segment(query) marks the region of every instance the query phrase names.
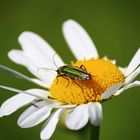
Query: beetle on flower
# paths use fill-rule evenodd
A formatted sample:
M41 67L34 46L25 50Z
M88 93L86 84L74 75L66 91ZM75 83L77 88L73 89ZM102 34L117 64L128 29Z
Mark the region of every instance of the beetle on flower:
M44 121L47 120L41 131L40 135L42 140L49 139L54 132L60 118L63 115L64 111L68 110L65 120L65 123L68 128L72 130L78 130L82 128L90 121L92 125L99 126L103 116L101 103L118 95L127 89L136 86L140 86L140 81L134 81L135 77L140 73L140 62L137 60L140 60L140 48L138 50L129 64L127 68L122 68L117 66L115 61L110 60L106 58L100 58L94 44L86 32L79 24L72 20L67 20L63 25L63 30L64 36L67 42L69 47L74 54L78 61L71 63L71 65L75 67L79 67L82 65L86 68L87 72L94 76L87 80L77 80L78 85L72 80L68 76L69 82L68 87L67 84L66 79L62 76L59 77L59 81L57 83L57 73L54 71L50 71L45 69L37 70L40 68L47 68L56 69L52 57L55 53L55 62L59 67L66 65L56 52L55 52L50 45L37 35L31 32L23 32L19 37L19 42L21 45L23 50L13 50L8 53L9 58L14 62L21 65L25 66L36 78L31 78L23 75L17 72L17 74L21 75L28 80L39 85L43 87L43 89L31 89L24 91L9 87L1 85L0 87L9 90L16 92L21 92L6 101L1 105L0 112L0 117L6 116L11 114L20 108L25 106L31 104L31 105L26 111L22 113L18 120L18 125L23 128L29 128L35 126ZM80 87L82 87L82 92Z

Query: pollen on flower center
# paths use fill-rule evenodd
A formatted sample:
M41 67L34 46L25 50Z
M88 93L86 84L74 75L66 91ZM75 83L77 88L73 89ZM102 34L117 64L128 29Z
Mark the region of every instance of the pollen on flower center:
M91 80L85 80L83 81L79 80L75 80L68 78L70 77L65 77L61 76L56 78L53 83L53 84L50 89L51 96L56 99L64 103L73 104L80 104L89 102L94 101L100 101L100 98L103 92L105 92L107 89L115 84L120 83L124 81L124 76L123 74L116 65L111 62L112 61L101 59L95 59L91 58L93 59L87 60L78 61L72 64L74 66L81 67L79 66L84 65L88 73L89 73L93 76Z

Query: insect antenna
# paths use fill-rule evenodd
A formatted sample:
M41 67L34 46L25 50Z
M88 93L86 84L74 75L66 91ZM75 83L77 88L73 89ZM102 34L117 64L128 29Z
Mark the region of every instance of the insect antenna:
M37 69L37 73L38 72L42 69L51 70L56 72L58 71L50 68L42 67L41 69L41 67Z
M56 72L58 71L50 68L42 67L43 68L38 68L37 71L38 72L42 69L43 69L51 70ZM53 62L57 69L59 68L56 63L55 61L55 57L56 53L52 56L53 58Z
M55 60L56 52L53 56L53 62L58 70L58 68L59 68L56 63Z
M29 95L36 97L40 99L46 100L46 98L40 95L35 94L28 91L26 91L18 89L11 87L3 85L0 85L0 88L11 91L18 93L21 93Z

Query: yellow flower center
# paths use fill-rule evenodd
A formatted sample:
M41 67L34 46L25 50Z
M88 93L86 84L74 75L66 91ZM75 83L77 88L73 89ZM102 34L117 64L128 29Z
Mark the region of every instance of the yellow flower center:
M64 103L71 104L81 104L93 101L98 101L102 100L100 99L103 92L104 92L109 88L114 85L118 83L124 82L124 77L123 73L119 70L117 66L110 61L109 60L99 59L95 59L91 58L93 59L87 60L78 61L72 64L74 66L80 67L82 64L86 68L87 72L91 74L93 76L91 80L74 80L68 77L63 76L57 77L56 78L53 83L50 89L51 96L55 99Z

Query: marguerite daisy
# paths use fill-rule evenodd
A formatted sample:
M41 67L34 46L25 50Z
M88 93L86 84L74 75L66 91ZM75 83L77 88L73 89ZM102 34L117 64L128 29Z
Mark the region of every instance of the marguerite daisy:
M88 80L74 80L67 76L66 77L62 76L57 77L57 71L52 71L57 69L56 64L58 67L66 65L59 56L52 48L50 45L37 35L31 32L23 32L19 37L19 42L21 45L23 50L13 50L8 53L9 58L14 62L22 65L26 67L36 78L31 78L13 70L3 66L0 67L3 69L8 70L13 73L39 85L43 87L42 89L31 89L24 91L9 87L1 85L0 87L9 90L16 92L21 92L6 101L1 105L0 112L0 117L6 116L11 114L23 106L31 104L31 105L26 111L22 113L18 120L18 125L23 128L27 128L35 126L44 121L47 120L42 129L40 135L42 140L49 139L52 135L55 129L60 118L67 109L67 113L68 112L65 119L65 123L68 128L72 130L78 130L82 128L90 121L92 125L98 126L101 121L103 116L101 103L118 95L127 89L136 86L140 85L140 81L134 81L135 77L140 73L140 66L139 68L140 60L140 48L136 53L127 68L121 68L116 65L115 61L110 60L106 58L100 58L94 44L91 40L89 36L83 28L79 24L72 20L67 20L63 25L63 30L64 36L67 42L69 47L72 51L77 59L77 62L72 62L70 65L80 68L81 65L83 65L88 73L92 75L92 78ZM53 57L55 53L54 62Z

